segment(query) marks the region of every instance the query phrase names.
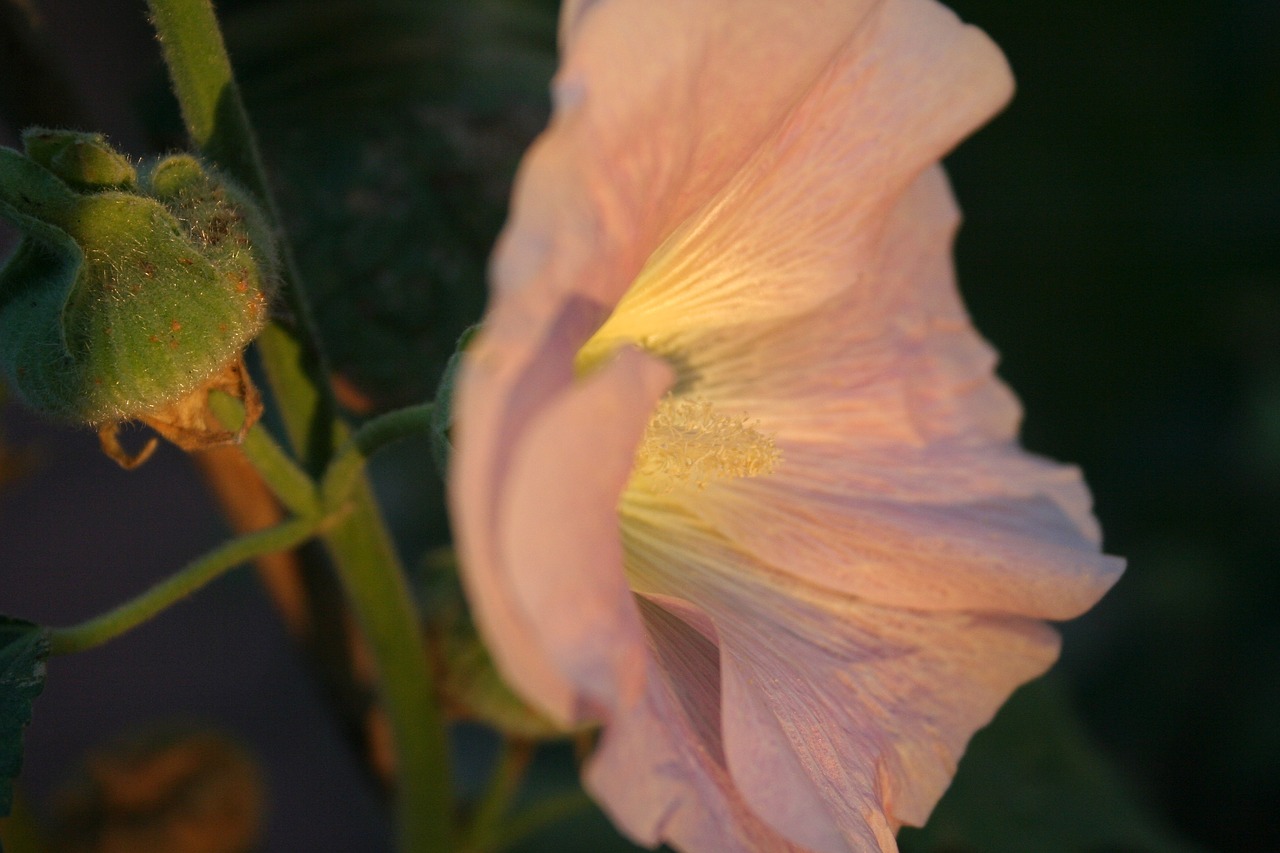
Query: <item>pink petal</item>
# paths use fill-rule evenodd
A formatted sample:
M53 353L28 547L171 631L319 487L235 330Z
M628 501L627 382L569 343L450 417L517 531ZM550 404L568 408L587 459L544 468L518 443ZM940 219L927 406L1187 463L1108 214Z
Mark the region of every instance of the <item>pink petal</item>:
M1028 454L1012 443L973 445L953 441L937 442L920 447L907 445L858 448L856 443L843 447L832 441L779 439L783 462L767 482L733 484L729 488L753 488L768 485L832 496L867 497L911 504L938 505L979 502L995 498L1048 498L1063 512L1082 539L1095 547L1099 541L1097 522L1091 514L1091 498L1077 469Z
M883 605L916 609L983 612L1066 620L1086 611L1115 583L1123 568L1123 561L1098 553L1096 543L1084 536L1056 503L1045 497L973 497L951 504L897 502L869 491L842 496L801 489L799 481L776 476L768 481L746 481L710 494L698 504L697 513L726 538L761 561L817 585Z
M846 251L828 252L826 246L841 247L917 174L1004 102L1010 91L1009 73L997 49L979 31L961 26L950 12L927 0L807 3L804 11L768 0L677 2L673 0L611 0L567 7L567 54L556 82L557 110L552 126L528 156L518 179L512 217L494 261L495 285L502 291L536 280L549 289L578 291L608 305L619 298L657 247L688 221L679 258L699 258L698 286L680 294L733 292L751 292L795 311L797 293L810 303L849 283ZM700 303L686 306L689 321L716 308ZM769 278L768 290L752 290L761 274ZM552 255L558 275L544 274Z
M589 790L602 803L618 827L639 844L654 846L665 841L681 849L742 853L769 851L803 853L764 825L737 794L725 768L720 735L720 677L715 636L707 637L684 620L700 621L700 615L686 604L669 599L659 604L640 599L640 609L650 640L651 657L646 691L640 702L621 710L612 718L584 776Z
M566 723L634 701L644 687L645 653L643 634L622 566L622 551L618 536L617 501L630 475L632 458L655 405L672 380L671 367L637 350L624 350L617 358L546 405L525 427L512 457L496 519L500 566L504 569L508 592L529 628L517 634L500 625L489 625L494 643L500 650L514 641L533 642L580 694L578 708L547 707ZM531 699L543 705L535 683L504 668L504 674Z
M774 604L747 612L761 620L748 631L740 613L733 622L734 634L722 634L726 750L730 768L744 796L757 812L790 837L798 828L782 822L795 808L784 803L788 794L769 788L767 779L745 780L737 770L759 752L761 739L783 736L775 749L791 748L835 821L857 851L871 833L885 850L894 850L890 835L902 824L922 825L949 783L970 736L987 723L1015 688L1045 671L1057 656L1058 636L1039 622L961 615L945 617L879 609L829 597L791 603L788 613L762 595L762 603ZM775 725L763 726L743 710L756 705L769 711Z
M1039 623L998 613L1056 616L1078 612L1115 579L1116 564L1096 555L1097 530L1079 474L1017 450L1018 403L993 376L994 354L971 328L955 291L948 251L958 215L935 160L1008 97L1009 73L993 44L929 0L658 0L566 0L560 34L567 55L555 85L556 117L521 167L511 217L493 261L494 304L460 385L450 497L472 605L500 668L518 691L564 722L599 717L606 727L587 782L622 828L642 843L669 842L690 850L892 850L898 825L922 822L945 786L967 741L1016 685L1044 670L1056 655L1056 635ZM632 350L604 357L635 341L680 366L681 392L706 397L721 411L757 418L783 451L781 467L763 478L712 484L697 495L623 493L635 447L672 371ZM598 369L578 378L574 360Z
M529 693L565 717L575 716L574 689L542 655L530 611L513 599L507 567L496 550L497 496L504 492L513 447L525 423L573 381L572 358L654 247L688 215L709 201L751 157L785 159L785 130L766 154L754 153L819 77L827 97L837 90L827 64L854 39L860 49L884 23L919 18L934 25L920 31L946 36L937 43L916 42L916 50L937 49L958 31L970 46L975 74L972 100L952 118L948 145L1007 93L1007 72L988 42L930 4L892 0L867 24L870 4L822 2L802 15L774 2L663 3L657 11L649 0L604 0L566 8L568 54L557 85L560 103L555 122L527 158L492 272L497 295L483 338L473 349L457 400L458 442L451 487L460 551L469 568L467 583L482 630L493 639L500 666ZM901 77L903 115L929 107L908 103L921 92L904 66Z
M689 390L716 402L722 409L747 411L781 439L870 447L925 444L948 439L970 443L1008 442L1015 437L1021 412L1015 398L992 374L996 355L970 326L955 286L950 246L960 217L940 167L924 172L897 202L865 255L849 268L850 287L808 314L722 328L701 328L681 334L655 333L656 346L682 355L696 381Z
M512 217L496 263L498 287L505 287L508 269L519 279L527 268L528 247L588 235L599 262L571 286L614 302L662 239L724 186L779 122L875 3L870 0L816 0L800 15L793 8L766 0L703 0L693 3L676 0L605 0L567 3L562 13L562 64L554 85L556 110L551 127L527 158L519 176Z
M464 570L462 576L473 613L499 667L511 684L558 719L570 719L578 714L577 690L554 666L536 640L536 620L526 613L514 595L509 574L514 570L501 555L497 534L499 504L507 480L513 449L527 421L571 386L577 337L598 322L600 309L583 300L535 302L514 297L498 307L507 321L491 323L468 350L453 398L455 426L448 484L455 543Z
M746 412L774 437L784 460L770 477L718 484L689 502L706 521L758 558L824 586L894 606L1000 612L1049 618L1071 618L1089 607L1116 581L1123 563L1097 553L1098 529L1078 470L1031 457L1015 446L1018 405L993 374L994 355L968 323L954 286L949 247L958 216L941 171L934 169L923 175L897 205L868 278L882 286L853 288L809 315L764 324L690 333L679 338L674 348L689 352L688 369L697 378L685 391L713 400L724 412Z
M848 287L882 287L870 275L886 216L904 190L963 135L1002 104L1011 90L1007 69L997 49L979 31L961 26L952 14L936 4L903 0L878 7L775 133L711 203L677 230L651 259L601 335L649 341L687 329L703 329L805 311Z
M672 518L657 531L632 518L626 537L633 584L644 590L687 599L710 616L720 640L724 747L732 778L750 806L787 838L823 851L893 849L892 833L903 823L921 824L949 781L968 738L990 718L1015 687L1044 671L1057 656L1057 634L1036 621L964 614L926 613L877 607L818 589L766 568L693 527L675 527Z

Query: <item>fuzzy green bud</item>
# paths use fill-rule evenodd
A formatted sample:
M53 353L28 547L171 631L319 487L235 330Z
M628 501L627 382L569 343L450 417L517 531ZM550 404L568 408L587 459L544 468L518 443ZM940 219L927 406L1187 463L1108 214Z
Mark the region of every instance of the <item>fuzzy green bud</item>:
M0 363L12 387L31 407L61 419L99 426L148 418L196 392L229 368L264 326L276 275L269 230L248 195L193 157L175 154L135 168L98 135L36 130L23 136L27 154L0 147L0 215L24 231L24 238L0 273Z
M44 167L70 186L79 190L136 189L137 173L128 159L111 148L102 134L32 128L23 133L24 149L28 157Z

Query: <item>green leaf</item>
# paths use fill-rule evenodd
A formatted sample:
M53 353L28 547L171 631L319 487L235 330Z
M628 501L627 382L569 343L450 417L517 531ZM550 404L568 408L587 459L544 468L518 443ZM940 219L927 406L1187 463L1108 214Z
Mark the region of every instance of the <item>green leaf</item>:
M34 624L13 618L0 616L0 817L8 815L13 805L12 783L21 769L23 731L31 719L32 703L44 687L49 644L46 632Z
M954 782L923 829L903 828L898 839L903 853L1098 853L1191 853L1198 849L1177 839L1139 804L1119 773L1090 742L1059 689L1048 679L1022 687L1009 701L989 727L975 735Z

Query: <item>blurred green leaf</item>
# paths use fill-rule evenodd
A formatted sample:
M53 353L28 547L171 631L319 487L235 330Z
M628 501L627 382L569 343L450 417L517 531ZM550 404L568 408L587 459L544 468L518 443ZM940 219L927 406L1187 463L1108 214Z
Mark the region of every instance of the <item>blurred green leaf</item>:
M447 548L429 553L410 573L435 659L440 670L439 686L451 714L458 718L481 721L506 735L526 740L563 739L571 734L522 701L502 679L471 618L462 589L453 552Z
M898 837L904 853L1189 853L1196 849L1173 838L1135 799L1122 777L1091 744L1060 691L1047 679L1022 687L1009 701L990 726L976 735L961 763L958 776L923 829L904 828Z
M21 769L23 732L31 719L32 703L42 690L45 682L45 662L49 653L49 643L46 633L36 625L21 620L0 616L0 817L8 815L13 805L12 783Z
M485 646L474 632L459 631L449 638L444 648L445 679L442 689L467 717L477 719L510 736L531 740L564 738L568 733L518 698L501 677Z

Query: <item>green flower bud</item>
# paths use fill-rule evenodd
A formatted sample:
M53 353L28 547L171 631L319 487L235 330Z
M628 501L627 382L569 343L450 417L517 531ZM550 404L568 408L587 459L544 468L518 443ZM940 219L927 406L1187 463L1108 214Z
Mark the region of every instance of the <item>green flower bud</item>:
M23 143L27 156L53 173L71 187L82 190L131 189L136 187L137 174L129 160L112 149L101 134L31 128L23 133Z
M165 157L137 171L98 135L38 130L24 135L28 156L0 147L0 215L24 231L24 238L0 273L0 363L12 388L30 407L58 418L105 428L104 436L122 422L141 419L186 448L234 440L213 418L198 414L211 384L242 389L245 401L256 397L240 364L242 351L264 327L276 275L269 230L246 194L190 155Z

